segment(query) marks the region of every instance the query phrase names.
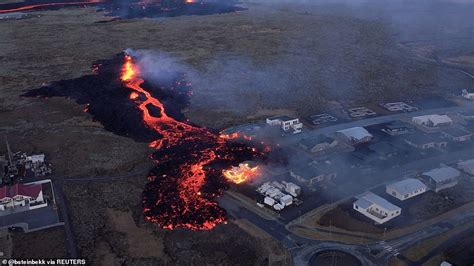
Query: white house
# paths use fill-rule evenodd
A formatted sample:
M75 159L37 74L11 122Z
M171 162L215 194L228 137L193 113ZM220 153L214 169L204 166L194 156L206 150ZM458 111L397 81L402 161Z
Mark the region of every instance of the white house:
M352 127L354 128L350 128L338 131L338 134L342 136L353 144L357 144L369 142L373 137L365 128L361 127Z
M386 193L387 193L396 198L402 201L416 196L426 192L427 188L428 189L426 185L419 180L413 178L409 178L398 182L396 182L386 186Z
M274 126L279 125L285 132L293 129L293 133L300 133L303 126L303 125L299 120L298 118L286 115L281 115L272 117L266 119L266 123L269 125Z
M472 160L468 160L460 162L457 165L458 169L459 169L471 175L474 175L474 159L470 159Z
M401 213L401 208L374 194L370 192L367 192L360 196L358 200L353 203L353 209L376 222L378 224L382 224L400 215Z
M6 210L8 208L12 208L20 206L29 206L32 204L40 203L44 203L42 188L42 184L33 184L29 185L21 184L16 184L12 186L4 186L0 188L0 211Z
M446 166L442 166L444 167L436 168L424 173L422 173L421 177L425 182L433 191L438 192L441 190L455 186L458 182L457 179L461 173L456 169Z
M474 89L470 88L468 89L463 89L462 92L462 96L467 99L474 99Z
M429 127L449 126L453 123L452 119L448 116L446 115L442 115L435 114L431 115L417 116L412 118L412 122L418 125Z

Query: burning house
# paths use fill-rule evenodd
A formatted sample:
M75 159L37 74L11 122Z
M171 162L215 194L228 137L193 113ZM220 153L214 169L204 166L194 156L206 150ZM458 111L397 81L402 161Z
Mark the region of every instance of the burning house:
M242 163L241 163L237 166L233 166L229 169L225 170L223 170L223 175L230 181L236 184L239 184L249 180L254 177L258 175L258 165L254 162L250 161L246 161Z
M396 147L389 143L384 141L380 141L382 142L379 142L369 145L368 148L377 154L380 158L385 159L389 158L398 154L398 150Z

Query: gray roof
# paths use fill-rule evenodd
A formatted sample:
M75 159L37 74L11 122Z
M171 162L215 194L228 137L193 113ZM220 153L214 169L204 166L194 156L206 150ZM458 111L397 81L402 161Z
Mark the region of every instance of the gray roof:
M277 116L276 116L268 118L268 119L273 120L278 120L285 121L294 120L298 118L292 116L286 115L279 115Z
M390 187L395 190L399 193L403 195L408 194L417 190L421 189L425 189L428 187L418 179L411 178L410 178L397 182L386 186Z
M360 199L359 199L354 203L358 206L362 208L366 209L373 205L374 204L362 198Z
M400 121L394 121L385 125L385 127L391 130L396 129L404 128L409 129L414 129L414 126L410 125L411 124L404 123Z
M350 128L338 131L338 132L343 134L344 135L349 138L353 138L358 140L362 139L366 137L372 137L372 136L365 128L361 127L353 127L351 128Z
M461 128L450 128L443 131L445 132L445 133L453 137L460 137L472 135L472 133L471 132Z
M424 176L427 176L433 179L437 183L445 181L460 176L461 173L456 169L451 167L445 166L444 167L433 169L427 172L423 173Z
M383 198L371 192L367 192L363 194L360 199L363 199L367 201L375 204L389 211L392 211L401 210L401 208L389 202Z

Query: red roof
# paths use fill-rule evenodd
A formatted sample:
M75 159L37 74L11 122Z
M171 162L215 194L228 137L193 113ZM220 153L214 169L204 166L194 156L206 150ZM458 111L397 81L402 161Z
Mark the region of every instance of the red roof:
M0 188L0 199L2 199L6 197L8 197L12 198L16 196L26 196L34 198L38 197L38 196L42 190L42 185L40 184L29 185L19 184L15 184L15 185L7 187L7 186Z
M0 200L6 197L7 197L7 186L2 186L4 187L0 187Z

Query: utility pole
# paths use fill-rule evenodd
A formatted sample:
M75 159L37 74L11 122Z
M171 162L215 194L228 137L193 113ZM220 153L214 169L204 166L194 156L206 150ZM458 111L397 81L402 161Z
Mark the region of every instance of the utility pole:
M12 154L9 144L7 137L5 135L5 139L7 150L7 154L9 161L9 166L13 165L13 164L12 160L13 162Z

